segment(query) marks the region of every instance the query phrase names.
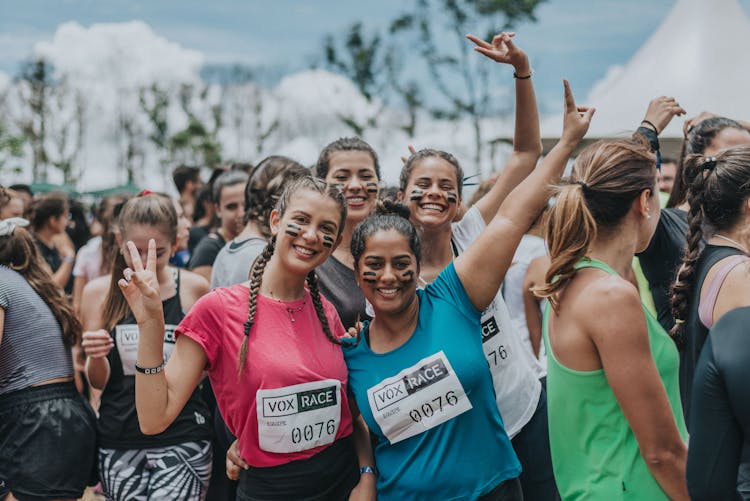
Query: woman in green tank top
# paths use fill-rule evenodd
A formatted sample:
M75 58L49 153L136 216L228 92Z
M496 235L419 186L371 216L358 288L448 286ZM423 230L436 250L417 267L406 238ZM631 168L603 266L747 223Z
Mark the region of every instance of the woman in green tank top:
M636 287L622 277L631 266L633 255L646 247L654 232L659 215L655 157L646 147L629 139L597 142L581 152L574 166L571 183L561 187L546 229L551 261L544 285L534 292L550 300L544 315L543 334L548 356L547 388L550 441L555 479L564 500L636 500L689 499L685 479L687 435L680 403L678 376L679 358L674 343L640 301Z

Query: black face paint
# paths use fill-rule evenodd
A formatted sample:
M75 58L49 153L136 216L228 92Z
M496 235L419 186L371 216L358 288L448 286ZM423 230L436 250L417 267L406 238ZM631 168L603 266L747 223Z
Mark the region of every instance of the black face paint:
M371 193L375 194L378 193L378 184L373 182L369 182L365 184L367 193Z
M420 201L423 197L424 193L423 191L418 189L415 189L411 191L410 201Z
M405 272L400 276L404 279L403 282L405 284L409 284L414 281L414 276L415 274L413 270L409 270Z
M368 277L375 277L378 275L374 272L370 271L365 271L364 273L363 271L363 276ZM376 280L371 278L364 278L363 280L368 283L372 284L376 283Z
M302 228L298 226L290 223L291 224L287 224L287 228L286 233L291 236L295 237L299 237L299 232Z
M457 203L457 198L458 198L456 193L451 191L447 191L446 193L447 197L447 202L450 203Z
M333 238L327 235L324 235L322 245L327 248L332 248L334 242Z

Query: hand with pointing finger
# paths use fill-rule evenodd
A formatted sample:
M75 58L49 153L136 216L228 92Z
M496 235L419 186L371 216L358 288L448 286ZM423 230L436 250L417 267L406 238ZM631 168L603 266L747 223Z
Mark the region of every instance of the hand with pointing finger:
M118 281L118 285L136 319L139 324L152 320L163 320L163 311L156 271L156 245L154 240L150 239L148 244L147 261L144 268L138 249L132 241L126 242L133 268L126 268L123 272L123 278Z
M592 107L577 106L568 81L564 79L564 94L565 108L563 130L561 137L561 141L565 141L575 145L582 140L588 130L593 115L596 110Z

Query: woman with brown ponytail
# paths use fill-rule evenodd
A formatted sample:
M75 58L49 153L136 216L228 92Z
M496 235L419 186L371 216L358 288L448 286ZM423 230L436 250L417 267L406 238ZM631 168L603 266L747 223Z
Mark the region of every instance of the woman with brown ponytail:
M145 266L133 245L129 243L133 268L126 270L119 284L139 324L136 383L136 405L141 429L147 434L161 433L175 418L207 369L220 411L232 433L238 437L240 455L252 468L241 471L237 500L340 499L362 493L374 499L373 463L366 433L353 433L352 418L358 412L349 408L347 393L348 376L338 339L345 333L335 310L319 293L314 268L326 260L339 240L346 216L346 203L340 191L317 179L304 177L288 185L270 216L272 239L252 266L250 281L227 288L217 288L200 300L177 328L175 350L165 367L163 360L161 335L164 325L155 278L155 245L151 241ZM356 445L364 474L361 481L353 441Z
M636 288L622 277L629 271L634 254L646 247L654 232L659 213L655 157L645 146L629 140L595 142L577 157L570 184L561 187L548 219L546 233L551 262L545 284L535 292L550 300L544 315L543 332L548 358L547 385L550 441L555 477L562 499L612 499L625 497L642 500L689 499L685 482L686 434L678 390L678 353L668 335L642 305Z
M30 233L24 227L30 223L24 219L15 217L0 220L0 499L9 500L53 499L62 500L80 498L91 474L95 455L95 415L74 387L71 348L80 338L81 326L68 301L47 270ZM10 195L0 186L0 206Z

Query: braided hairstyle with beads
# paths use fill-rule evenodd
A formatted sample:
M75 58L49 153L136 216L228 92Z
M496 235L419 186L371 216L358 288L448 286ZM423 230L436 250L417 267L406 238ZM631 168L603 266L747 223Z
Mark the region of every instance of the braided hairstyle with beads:
M687 158L685 164L684 177L689 183L687 195L689 203L687 245L682 264L673 287L671 304L674 317L676 322L670 334L680 349L685 343L685 325L691 300L698 300L700 292L696 288L697 264L703 250L704 225L714 233L727 231L738 223L750 194L750 146L743 146L726 150L709 159L700 155L693 155Z
M254 262L250 272L249 285L248 316L246 321L243 325L244 338L240 348L238 359L238 370L241 374L246 366L249 335L254 324L257 311L257 299L261 286L265 267L275 251L276 237L274 236ZM275 207L280 217L284 215L290 202L299 190L309 190L332 199L340 206L340 221L337 238L342 233L347 213L346 201L341 191L337 188L328 186L323 180L309 176L305 176L291 182L284 190ZM327 338L334 344L342 344L333 334L327 319L319 290L317 277L313 269L307 276L306 280L314 308Z

